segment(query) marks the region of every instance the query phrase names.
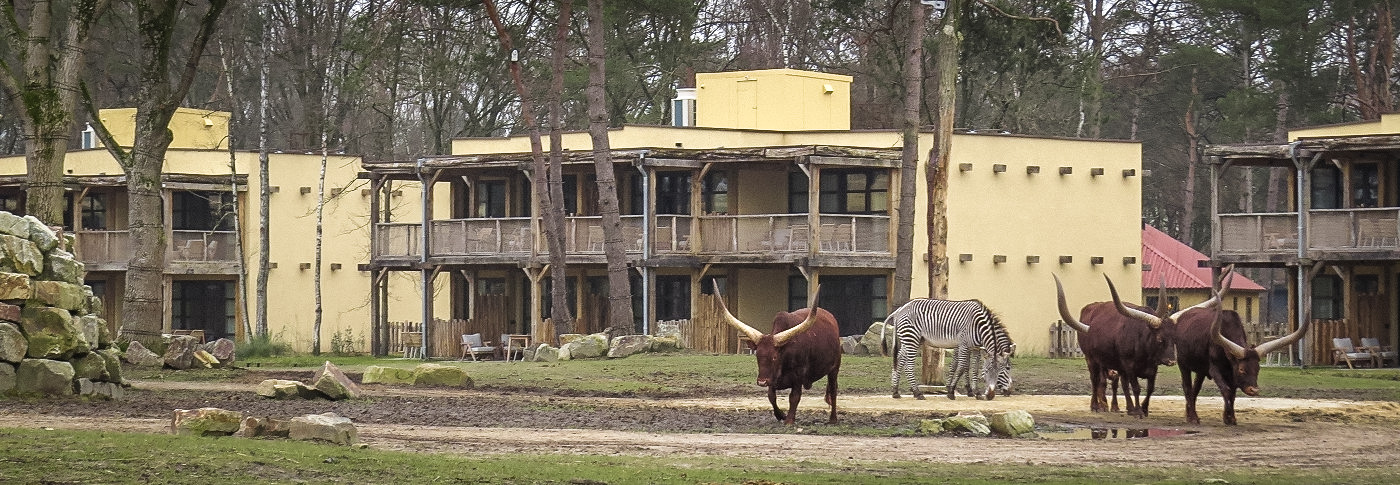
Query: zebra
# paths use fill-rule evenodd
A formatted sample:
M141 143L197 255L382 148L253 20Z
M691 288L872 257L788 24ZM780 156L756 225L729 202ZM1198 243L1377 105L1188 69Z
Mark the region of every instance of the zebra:
M970 348L959 347L955 352L954 361L950 362L951 366L967 369L983 368L984 372L990 372L986 367L987 362L982 357L983 352L972 352ZM1011 376L1012 365L1010 360L1006 360L997 372L994 389L997 395L1011 395L1013 380ZM968 372L964 374L968 376L965 394L970 397L977 396L973 392L975 381ZM1010 343L1010 355L1015 356L1015 343ZM957 384L953 381L949 381L951 386ZM952 375L951 371L948 375Z
M955 385L970 368L969 362L972 349L980 349L984 359L983 372L989 400L999 384L1009 389L1011 381L1009 373L1011 356L1016 349L996 314L977 300L952 301L919 298L912 300L890 313L886 322L894 327L895 337L893 357L894 367L891 374L892 397L899 398L899 376L902 369L910 386L911 394L918 399L923 399L913 372L915 358L923 345L939 348L957 348L959 358L955 358L953 369L949 376L947 391L948 399L955 399ZM967 386L971 390L971 375Z

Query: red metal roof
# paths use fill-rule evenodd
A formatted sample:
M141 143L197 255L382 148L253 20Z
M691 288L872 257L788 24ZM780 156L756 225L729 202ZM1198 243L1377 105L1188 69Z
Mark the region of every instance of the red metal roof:
M1151 267L1142 273L1142 284L1144 288L1157 288L1164 276L1168 289L1211 289L1211 268L1198 266L1198 261L1209 260L1207 256L1150 225L1144 224L1142 235L1142 263ZM1231 275L1230 286L1232 290L1262 291L1266 289L1243 275L1236 273Z

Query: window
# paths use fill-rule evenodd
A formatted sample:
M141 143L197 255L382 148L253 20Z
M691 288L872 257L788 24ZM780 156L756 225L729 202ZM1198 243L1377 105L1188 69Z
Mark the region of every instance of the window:
M501 218L506 217L506 182L502 180L485 180L477 183L476 191L476 217L489 218Z
M543 281L542 289L541 318L552 318L553 296L552 287L553 281L553 277L545 277ZM575 312L577 308L577 289L578 277L568 277L566 287L567 305L571 312ZM606 287L604 293L606 295Z
M1342 282L1339 277L1331 275L1316 276L1312 281L1312 300L1313 304L1312 315L1313 319L1334 320L1343 318L1344 314Z
M831 214L842 213L867 214L888 212L890 175L888 170L848 169L828 169L822 171L819 186L819 212ZM791 212L807 212L807 178L800 172L792 172L789 176L789 208Z
M1179 297L1174 295L1169 295L1167 298L1167 313L1173 313L1179 310ZM1154 309L1157 308L1159 300L1159 296L1146 296L1144 306Z
M96 137L94 128L89 123L81 133L80 148L83 149L91 149L96 147Z
M482 296L491 295L505 295L506 291L506 280L503 278L479 278L477 281L477 294Z
M788 199L788 213L804 213L808 212L808 185L809 179L805 173L800 171L791 171L788 175L789 194Z
M1341 185L1341 171L1331 164L1312 170L1312 185L1311 204L1313 209L1336 209L1341 208L1341 201L1343 193Z
M1379 199L1379 176L1377 164L1373 163L1354 164L1351 169L1352 202L1352 206L1358 208L1371 208L1378 207Z
M656 177L657 184L656 191L656 214L663 215L690 215L690 208L689 202L690 196L690 188L691 172L657 172Z
M656 319L661 320L674 320L690 318L690 277L683 275L656 276Z
M83 197L79 209L82 215L82 228L89 230L107 230L107 217L106 198L101 194L92 194ZM67 209L64 213L64 228L73 229L73 212ZM72 201L74 194L68 192L65 196L65 206L72 207Z
M563 193L565 214L574 215L579 215L578 202L578 175L568 174L563 176Z
M174 281L171 287L172 298L171 302L172 322L172 329L204 330L206 342L231 336L235 333L235 285L225 281L198 280L196 281Z
M729 189L728 174L725 172L711 172L704 178L702 191L705 213L726 214L729 212Z
M6 211L16 215L24 215L22 205L22 195L19 193L5 193L0 195L0 210Z
M172 229L179 230L227 231L233 229L233 198L231 194L224 192L200 191L178 191L173 193L172 204Z

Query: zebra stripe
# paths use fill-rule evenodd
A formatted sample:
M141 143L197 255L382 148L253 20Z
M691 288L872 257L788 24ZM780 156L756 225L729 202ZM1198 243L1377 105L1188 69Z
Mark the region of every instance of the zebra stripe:
M892 395L899 398L899 375L902 370L915 398L923 398L913 373L915 359L923 346L958 349L952 372L949 376L948 397L952 400L955 385L970 369L971 349L979 349L984 358L983 373L988 388L1009 389L1011 383L1009 358L1014 352L1015 346L997 316L977 300L954 301L927 299L914 299L889 314L886 323L894 326L895 336L894 365L891 375ZM971 389L971 375L967 388Z

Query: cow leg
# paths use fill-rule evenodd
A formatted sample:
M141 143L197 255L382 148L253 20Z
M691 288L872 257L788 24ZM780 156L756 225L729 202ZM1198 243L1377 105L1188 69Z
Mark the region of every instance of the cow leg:
M1140 384L1136 375L1131 373L1120 373L1120 378L1122 385L1124 399L1127 409L1127 415L1142 418L1143 416L1140 404Z
M1120 383L1118 375L1115 371L1109 370L1106 377L1106 386L1111 392L1111 412L1116 413L1120 411L1118 400L1118 395ZM1124 388L1125 398L1126 401L1126 388Z
M1224 424L1232 426L1237 425L1234 409L1234 405L1236 394L1236 389L1232 386L1226 389L1225 385L1219 385L1222 397L1224 402L1223 419Z
M776 389L770 386L768 392L768 397L772 406L774 415L778 421L785 421L787 417L777 404Z
M1196 401L1205 377L1205 373L1196 373L1193 384L1190 370L1182 369L1181 371L1183 392L1186 400L1186 417L1189 424L1200 425L1200 420L1196 408Z
M796 412L802 395L802 390L800 386L794 386L791 391L789 397L789 408L787 417L784 424L790 425L794 425Z
M1155 374L1146 378L1146 392L1141 404L1141 408L1142 416L1145 417L1149 415L1149 403L1155 388Z
M837 372L833 370L827 377L827 386L825 398L826 403L830 406L830 411L829 424L835 424L838 422L836 408L837 386Z
M1102 412L1106 410L1107 405L1105 397L1105 378L1104 371L1100 365L1089 360L1088 367L1091 383L1091 412Z

